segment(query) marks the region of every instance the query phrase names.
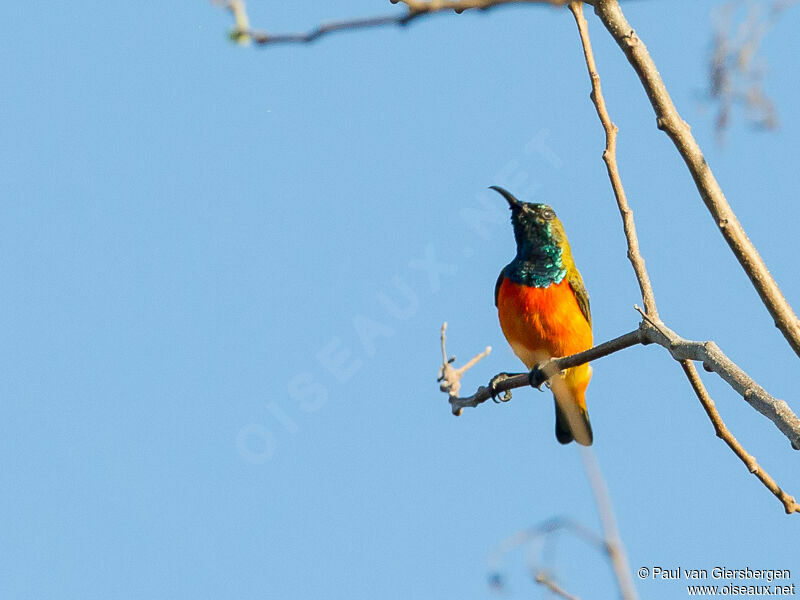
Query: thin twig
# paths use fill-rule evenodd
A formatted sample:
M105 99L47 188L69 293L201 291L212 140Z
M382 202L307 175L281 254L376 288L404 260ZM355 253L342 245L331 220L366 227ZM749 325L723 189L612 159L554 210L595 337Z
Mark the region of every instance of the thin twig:
M708 393L693 362L689 360L681 360L680 363L696 394L714 427L717 437L721 438L742 461L751 473L755 475L782 503L787 514L800 512L800 506L793 497L782 490L771 476L759 466L754 456L748 453L726 426L715 406L714 402Z
M595 0L595 12L623 51L639 77L656 114L658 128L666 132L683 158L693 178L703 200L723 236L755 288L778 328L796 353L800 356L800 322L755 247L749 239L721 189L688 125L681 117L673 103L654 62L644 44L634 31L622 12L618 0Z
M538 584L542 585L555 595L565 600L580 600L577 596L573 596L567 592L550 578L546 571L540 570L534 574L534 581Z
M611 556L608 543L599 535L579 522L563 517L554 517L534 526L517 532L501 542L493 549L488 558L488 564L492 585L497 588L503 588L503 580L501 569L504 556L510 552L526 544L531 544L540 539L548 540L552 535L563 531L576 537L610 560ZM540 575L545 575L547 581L556 585L547 575L545 570L538 567L537 562L532 560L529 569L533 576L535 582L546 586L555 592L553 588L544 581L539 579ZM559 588L561 597L568 598L575 598L566 593L563 588Z
M231 39L242 45L248 45L252 41L250 36L245 33L250 30L250 25L248 16L246 10L244 0L229 0L225 6L232 14L234 18L235 26L234 30L230 34Z
M223 3L235 16L236 24L230 35L235 41L251 40L259 46L284 43L310 43L328 34L345 31L351 31L386 26L405 26L420 17L450 11L460 13L469 10L488 10L495 7L516 4L542 4L560 6L566 4L567 0L432 0L428 1L406 0L389 0L394 4L403 4L407 8L404 12L388 15L343 20L323 23L306 32L272 33L262 30L253 30L246 25L247 19L243 0L229 0Z
M440 340L442 356L442 365L439 372L440 390L449 394L450 397L457 396L461 385L460 381L466 371L473 367L479 361L489 355L492 349L488 345L484 351L476 355L460 368L454 368L451 364L455 361L455 357L448 358L446 350L446 335L447 323L443 322L440 332Z
M603 157L622 219L628 247L627 255L633 267L640 289L645 309L649 316L658 316L653 289L640 251L633 213L628 204L626 195L620 176L616 158L616 144L618 129L611 119L606 106L590 40L587 21L584 16L582 2L574 1L568 4L577 24L582 44L585 60L591 81L592 89L590 96L606 134L606 143Z
M391 15L371 17L325 23L307 32L285 33L272 34L262 30L251 30L243 33L249 36L260 46L284 43L310 43L327 34L344 31L359 30L390 25L405 26L422 14L409 12L399 15Z

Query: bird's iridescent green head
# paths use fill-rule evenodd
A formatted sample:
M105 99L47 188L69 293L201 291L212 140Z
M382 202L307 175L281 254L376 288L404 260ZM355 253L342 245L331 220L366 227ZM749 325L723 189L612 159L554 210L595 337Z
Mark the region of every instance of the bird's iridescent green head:
M518 251L518 256L523 259L539 255L543 246L560 246L568 242L562 224L551 207L546 204L521 202L509 192L497 186L490 187L501 194L507 201L511 210L511 219Z
M521 202L506 190L497 186L490 186L507 200L511 211L511 217L517 248L517 255L507 269L506 275L518 282L544 288L552 283L559 283L565 277L572 260L566 235L562 224L551 207L545 204Z

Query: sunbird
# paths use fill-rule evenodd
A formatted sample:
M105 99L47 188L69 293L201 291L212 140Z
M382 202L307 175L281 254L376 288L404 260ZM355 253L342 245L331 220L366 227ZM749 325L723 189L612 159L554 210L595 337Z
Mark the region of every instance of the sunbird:
M589 298L581 276L576 267L563 225L551 207L545 204L521 202L506 190L497 186L490 186L507 200L511 211L511 218L517 250L514 258L500 273L495 288L495 303L503 333L514 352L529 369L550 358L568 356L591 348L593 344ZM555 434L562 445L575 441L584 446L592 445L593 436L585 401L585 392L593 371L587 363L567 370L549 379L554 396L556 412Z

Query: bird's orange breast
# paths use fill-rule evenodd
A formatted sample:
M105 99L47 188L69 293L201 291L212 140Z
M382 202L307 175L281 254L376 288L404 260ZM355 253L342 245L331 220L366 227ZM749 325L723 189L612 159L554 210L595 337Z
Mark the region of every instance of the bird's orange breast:
M540 361L550 358L570 355L591 348L593 340L591 326L583 314L569 282L565 278L560 283L541 288L517 284L506 278L498 291L497 304L500 323L504 334L517 356L530 368Z

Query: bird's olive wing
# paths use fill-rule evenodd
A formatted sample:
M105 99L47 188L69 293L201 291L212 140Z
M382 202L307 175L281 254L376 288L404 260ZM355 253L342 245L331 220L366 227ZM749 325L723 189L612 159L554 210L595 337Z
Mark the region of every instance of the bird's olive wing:
M574 293L579 306L588 323L591 325L591 315L589 297L580 275L577 271L573 271L568 277L568 281Z

